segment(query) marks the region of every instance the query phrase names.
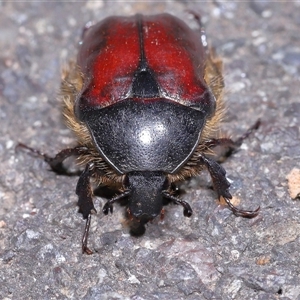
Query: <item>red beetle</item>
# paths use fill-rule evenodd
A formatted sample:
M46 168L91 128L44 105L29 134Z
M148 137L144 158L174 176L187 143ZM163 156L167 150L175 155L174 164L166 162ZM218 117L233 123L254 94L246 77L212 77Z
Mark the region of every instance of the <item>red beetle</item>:
M166 199L183 206L184 215L190 217L193 212L189 204L175 196L176 183L198 174L205 168L209 170L215 190L219 197L223 197L234 214L245 217L255 217L259 211L246 211L238 209L230 203L229 183L225 176L226 172L217 162L207 156L217 145L224 145L232 150L239 146L252 131L258 127L258 123L236 141L225 138L217 139L216 135L223 110L222 97L223 81L220 62L208 48L202 28L199 34L191 30L184 22L169 14L143 16L139 14L131 17L110 17L85 30L77 60L64 75L61 90L61 96L64 102L64 112L69 126L78 136L78 147L63 150L52 158L26 146L20 145L43 157L53 170L61 173L65 172L62 163L66 158L72 155L78 156L78 160L85 168L79 179L76 190L80 212L87 221L82 247L85 253L92 253L87 246L87 240L91 217L91 213L96 211L93 204L93 193L90 183L91 177L99 185L115 186L119 192L104 205L103 212L107 214L113 211L113 203L123 198L127 198L127 211L130 218L143 225L161 213ZM195 16L201 26L200 19Z

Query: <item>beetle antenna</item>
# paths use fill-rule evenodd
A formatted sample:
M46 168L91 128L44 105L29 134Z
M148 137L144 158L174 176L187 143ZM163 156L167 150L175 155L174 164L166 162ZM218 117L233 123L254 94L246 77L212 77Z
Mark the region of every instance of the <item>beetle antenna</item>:
M192 209L189 204L189 203L178 198L172 195L167 191L163 191L162 193L165 198L172 200L175 204L179 204L183 206L184 210L184 216L188 217L192 217L191 216L193 212Z
M112 198L106 202L102 210L105 215L106 215L110 212L112 215L113 211L113 203L125 197L130 195L131 191L132 190L125 190L124 192Z

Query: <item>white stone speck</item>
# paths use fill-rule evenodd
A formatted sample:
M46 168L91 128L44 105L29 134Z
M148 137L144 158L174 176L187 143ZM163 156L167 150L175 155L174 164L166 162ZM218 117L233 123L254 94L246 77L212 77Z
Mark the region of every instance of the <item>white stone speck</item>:
M26 234L29 239L39 238L37 237L39 237L39 233L29 229L27 231L26 229Z
M128 277L128 281L132 284L140 284L140 282L136 277L136 276L131 274L129 278Z
M12 140L8 140L7 142L6 140L6 149L8 149L12 148L12 147L14 143Z

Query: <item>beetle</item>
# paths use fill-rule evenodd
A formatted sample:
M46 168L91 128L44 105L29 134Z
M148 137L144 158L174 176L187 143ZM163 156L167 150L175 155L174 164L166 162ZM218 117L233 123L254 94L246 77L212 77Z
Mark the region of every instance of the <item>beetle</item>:
M192 30L182 21L176 17L166 13L157 15L144 16L139 14L129 17L113 16L85 29L76 62L72 62L63 75L60 97L64 104L64 113L68 125L78 137L78 145L73 148L64 149L53 158L23 144L19 145L43 158L56 173L67 173L62 162L70 156L76 156L80 166L84 167L77 184L78 206L86 222L82 243L82 251L91 255L87 242L92 213L96 212L93 202L92 180L99 186L112 186L119 190L117 194L106 202L103 208L104 214L112 213L114 203L123 199L127 200L127 211L129 219L143 225L163 213L163 207L166 199L176 204L182 205L184 216L190 217L193 213L190 205L176 195L176 184L199 174L203 169L207 169L211 176L214 189L219 198L223 198L235 215L251 218L258 214L259 208L253 211L240 210L229 201L232 197L229 191L230 184L226 178L226 173L223 167L210 156L216 146L224 146L231 150L237 149L248 135L259 126L258 122L236 141L218 137L219 127L223 114L222 90L224 86L222 74L222 64L213 51L208 48L200 17L194 15L200 27L200 33Z

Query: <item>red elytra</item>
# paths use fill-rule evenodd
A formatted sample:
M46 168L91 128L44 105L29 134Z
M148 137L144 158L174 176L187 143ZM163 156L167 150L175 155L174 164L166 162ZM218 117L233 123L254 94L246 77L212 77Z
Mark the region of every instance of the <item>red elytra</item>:
M143 51L149 68L152 70L161 93L166 98L180 102L187 105L196 103L207 87L204 81L204 48L198 35L194 32L181 20L168 14L161 14L152 16L110 17L88 29L84 36L78 56L78 64L85 76L85 87L81 94L87 103L81 103L85 106L105 107L128 97L133 78L141 59L141 51Z

